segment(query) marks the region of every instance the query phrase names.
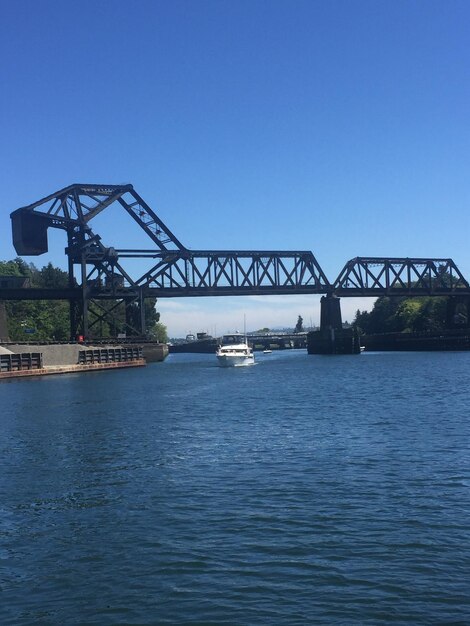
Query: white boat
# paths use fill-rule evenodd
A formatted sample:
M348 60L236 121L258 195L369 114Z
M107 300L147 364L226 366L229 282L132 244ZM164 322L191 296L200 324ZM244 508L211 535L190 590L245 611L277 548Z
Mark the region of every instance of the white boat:
M264 349L263 352L264 354L268 354L272 353L272 350L270 349Z
M253 352L246 341L234 344L221 345L217 349L216 354L219 366L224 367L232 367L253 365L255 361Z

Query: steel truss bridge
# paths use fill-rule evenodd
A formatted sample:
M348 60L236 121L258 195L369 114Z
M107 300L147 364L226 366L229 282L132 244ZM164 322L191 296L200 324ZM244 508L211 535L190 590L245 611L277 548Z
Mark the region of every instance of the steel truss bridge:
M149 298L217 296L312 294L323 295L322 303L338 297L443 295L464 298L470 297L470 285L451 258L397 258L357 257L347 262L334 282L330 282L311 251L277 251L191 250L184 246L135 190L132 185L73 184L44 198L11 213L13 240L16 251L20 256L39 255L48 252L47 232L50 227L65 230L67 238L68 287L63 289L43 289L19 287L0 280L0 300L67 299L70 303L71 336L81 335L88 337L101 321L114 319L118 310L125 306L127 333L137 335L145 334L145 300ZM92 231L91 221L109 207L126 212L150 240L150 249L119 249L105 246L99 235ZM143 259L149 268L140 276L133 276L126 266L127 259Z

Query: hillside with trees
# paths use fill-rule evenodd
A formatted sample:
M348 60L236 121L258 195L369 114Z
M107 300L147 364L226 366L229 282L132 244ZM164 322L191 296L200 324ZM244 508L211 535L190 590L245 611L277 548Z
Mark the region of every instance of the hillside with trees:
M371 312L357 311L353 324L361 333L370 334L393 332L421 332L425 331L434 332L446 329L448 297L444 296L440 297L430 297L398 298L382 297L378 298ZM466 316L461 312L460 319L461 326L466 324Z
M69 305L67 301L9 301L5 302L9 336L12 341L68 341L70 332ZM28 264L20 258L8 261L0 261L0 276L8 276L25 277L30 287L47 288L63 288L68 286L68 274L50 263L39 270L34 264ZM150 299L145 302L146 325L148 338L163 342L168 340L165 326L159 321L160 315L155 309L156 299ZM118 333L125 332L125 318L124 305L116 313L114 323L102 322L92 335L96 338L105 338L116 337ZM106 307L110 307L115 304L112 300L102 304Z

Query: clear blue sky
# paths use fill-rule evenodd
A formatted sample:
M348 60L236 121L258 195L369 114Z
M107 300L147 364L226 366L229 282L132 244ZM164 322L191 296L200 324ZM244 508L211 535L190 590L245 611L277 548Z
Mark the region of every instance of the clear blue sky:
M13 258L9 213L73 182L131 183L188 248L312 250L332 281L347 260L355 256L451 256L469 278L470 128L470 3L466 0L432 1L239 0L105 1L0 0L0 81L0 168L2 187L0 238L0 259ZM298 315L318 323L318 297L267 299L207 298L158 302L164 320L173 336L203 329L221 332L240 326L246 311L248 327L294 325ZM99 232L105 244L131 247L135 243L127 217L114 213ZM65 266L64 243L57 232L51 234L51 255L27 259L41 266L49 261ZM344 318L351 319L353 309L371 307L372 301L343 301Z

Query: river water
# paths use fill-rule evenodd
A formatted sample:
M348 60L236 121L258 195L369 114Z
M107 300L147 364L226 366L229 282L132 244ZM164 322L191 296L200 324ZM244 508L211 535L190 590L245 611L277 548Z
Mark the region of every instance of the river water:
M91 625L138 624L209 625L399 625L469 625L470 617L470 353L382 353L332 357L310 356L300 350L257 355L257 365L243 368L217 368L214 355L170 355L166 361L135 369L12 381L0 384L0 625Z

